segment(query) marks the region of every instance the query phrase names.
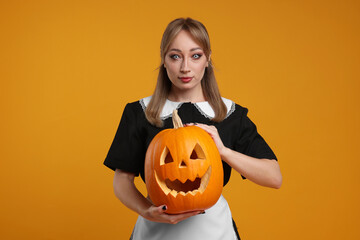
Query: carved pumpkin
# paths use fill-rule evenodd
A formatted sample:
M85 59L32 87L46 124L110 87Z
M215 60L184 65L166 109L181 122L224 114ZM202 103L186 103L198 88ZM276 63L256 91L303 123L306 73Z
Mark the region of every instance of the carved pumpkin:
M199 210L204 210L215 204L221 195L223 184L223 171L221 159L216 146L213 140L207 132L200 128L195 126L189 126L183 127L180 119L175 109L173 116L174 129L166 129L160 132L154 137L147 150L145 164L145 178L147 190L151 200L157 206L165 204L167 207L167 213L173 214Z

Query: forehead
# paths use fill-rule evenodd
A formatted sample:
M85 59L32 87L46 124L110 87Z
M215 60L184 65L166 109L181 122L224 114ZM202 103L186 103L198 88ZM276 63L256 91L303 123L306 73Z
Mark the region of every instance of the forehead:
M184 30L181 30L176 36L171 43L169 47L169 50L174 49L178 49L182 51L189 51L192 49L199 48L203 49L202 48L195 40L190 33Z

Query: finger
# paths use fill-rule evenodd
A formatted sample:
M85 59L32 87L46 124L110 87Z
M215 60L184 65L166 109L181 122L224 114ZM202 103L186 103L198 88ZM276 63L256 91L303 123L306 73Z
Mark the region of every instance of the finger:
M197 126L207 131L216 132L217 132L217 131L216 127L213 126L200 123L187 123L189 124L185 124L185 126Z
M211 135L216 135L217 133L217 129L213 127L202 124L197 124L199 125L195 125L201 128Z
M159 216L165 213L166 209L167 209L166 205L161 205L157 207L155 206L150 207L151 209L150 211L152 216L154 217Z
M200 127L215 131L217 131L216 127L213 126L200 123L195 123L195 125Z
M206 129L208 129L208 126L204 124L193 124L196 126L201 128L205 130Z
M166 205L162 205L158 207L158 211L160 215L161 214L163 213L167 210L167 206Z

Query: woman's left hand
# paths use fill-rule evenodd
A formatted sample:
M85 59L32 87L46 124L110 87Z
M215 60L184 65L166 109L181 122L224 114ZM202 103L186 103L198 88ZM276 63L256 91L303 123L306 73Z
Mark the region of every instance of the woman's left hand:
M196 126L201 128L204 130L211 136L215 143L221 156L226 149L226 148L223 143L219 135L217 128L214 126L198 123L189 123L191 124L186 124L186 126Z
M187 124L185 126L197 126L201 128L207 132L211 136L215 143L217 147L221 157L221 159L238 172L243 176L257 184L263 186L276 188L280 188L282 181L282 177L279 166L278 162L274 160L266 159L260 159L248 156L236 151L234 151L224 146L216 127L210 125L195 123Z

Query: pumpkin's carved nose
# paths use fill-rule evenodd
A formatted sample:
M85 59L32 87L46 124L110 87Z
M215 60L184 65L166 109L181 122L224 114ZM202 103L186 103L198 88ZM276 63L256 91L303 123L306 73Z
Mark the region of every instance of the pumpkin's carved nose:
M186 163L185 163L183 159L180 164L180 167L187 167Z

